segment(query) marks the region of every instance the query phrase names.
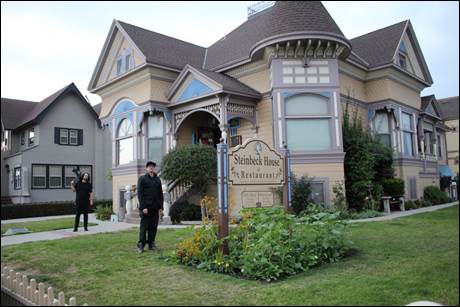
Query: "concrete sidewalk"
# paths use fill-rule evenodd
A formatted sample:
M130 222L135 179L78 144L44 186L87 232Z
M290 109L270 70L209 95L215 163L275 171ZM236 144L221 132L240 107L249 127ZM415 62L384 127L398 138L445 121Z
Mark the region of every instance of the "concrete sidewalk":
M54 240L85 235L90 235L100 233L105 233L121 231L139 227L139 224L132 224L121 222L112 222L100 221L95 218L95 214L90 214L87 222L99 224L97 225L88 227L89 231L84 231L82 218L81 217L79 232L73 232L73 228L56 230L52 231L10 236L2 237L1 240L1 246L5 246L38 241ZM185 228L191 226L186 224L184 225L159 225L157 229L176 228ZM21 219L22 222L35 221L38 219L43 220L47 220L47 218L32 218L28 219ZM13 221L15 222L19 222L19 218ZM65 217L75 217L73 215Z
M390 220L406 216L409 216L422 213L430 212L458 205L459 203L458 201L450 203L441 205L437 205L433 206L410 210L404 211L397 211L389 215L378 217L365 219L353 220L349 220L350 223L360 222L364 222L383 221Z
M7 220L2 220L1 223L2 225L6 224L17 223L32 222L50 220L57 219L70 218L74 218L75 216L75 214L71 215L67 215L49 216L42 217L28 218L13 219ZM95 214L90 214L90 216L93 215Z

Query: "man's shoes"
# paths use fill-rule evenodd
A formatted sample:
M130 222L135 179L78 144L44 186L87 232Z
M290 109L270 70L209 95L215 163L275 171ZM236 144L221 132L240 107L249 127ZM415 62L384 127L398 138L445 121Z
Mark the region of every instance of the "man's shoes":
M143 246L138 244L137 247L138 254L139 253L143 253L144 251L144 247Z
M154 244L149 245L148 249L151 251L157 250L157 246L153 243Z
M88 231L88 229L86 228L83 230Z
M77 232L78 230L79 229L74 229L73 232Z

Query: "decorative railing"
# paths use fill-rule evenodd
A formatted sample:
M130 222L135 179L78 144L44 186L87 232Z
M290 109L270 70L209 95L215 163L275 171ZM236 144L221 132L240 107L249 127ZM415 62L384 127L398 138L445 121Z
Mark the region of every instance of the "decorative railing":
M192 184L191 180L185 180L181 181L177 180L174 180L168 184L168 188L170 204L171 205L173 204L181 198L188 192L189 192L192 186Z
M64 292L59 292L58 297L54 298L54 291L53 287L48 287L45 292L45 283L37 283L35 279L31 279L30 282L26 275L22 275L14 270L2 264L1 267L1 280L2 302L4 294L11 300L21 305L30 306L77 306L76 298L72 296L69 300L69 304L65 304L65 297ZM84 306L88 306L86 303Z

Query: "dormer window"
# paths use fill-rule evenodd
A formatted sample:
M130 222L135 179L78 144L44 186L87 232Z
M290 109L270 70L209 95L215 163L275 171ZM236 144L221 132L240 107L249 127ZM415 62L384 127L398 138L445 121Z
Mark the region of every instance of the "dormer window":
M123 74L134 67L134 62L131 49L124 49L119 55L117 59L117 75Z
M407 69L407 50L403 42L402 41L399 47L399 66L405 69Z

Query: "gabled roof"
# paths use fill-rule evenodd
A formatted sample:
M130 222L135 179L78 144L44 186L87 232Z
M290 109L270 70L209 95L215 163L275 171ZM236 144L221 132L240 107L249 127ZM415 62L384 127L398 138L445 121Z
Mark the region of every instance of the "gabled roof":
M430 104L434 106L435 112L440 116L435 116L441 119L442 118L442 114L441 109L435 97L435 95L427 95L429 96L425 96L421 97L421 111L426 113L427 114L432 115L428 112L426 112L428 107L430 106Z
M403 35L408 21L406 20L390 26L371 32L355 38L351 39L352 50L369 64L369 67L376 67L385 64L392 63L395 52L398 47L400 40Z
M443 120L452 120L459 119L459 96L452 96L454 97L450 97L438 100L439 106L440 106Z
M412 26L410 20L406 20L395 24L363 35L355 38L351 39L352 51L368 64L366 68L372 69L384 65L392 64L400 43L405 32L407 32L414 47L414 51L423 73L425 81L429 84L433 83L432 78L419 45ZM350 59L362 65L362 62L357 61L357 57L350 57ZM408 73L412 75L411 73L406 71Z
M74 83L72 83L39 102L22 101L12 99L2 98L2 120L4 123L6 129L17 129L32 123L38 123L55 104L62 98L71 93L74 93L96 119L99 117L95 111L82 95ZM5 123L6 122L8 123L8 128ZM19 104L16 103L19 101Z
M161 65L174 68L180 70L187 64L201 67L203 62L206 48L174 38L155 32L144 29L118 20L118 23L126 32L132 40L145 56L147 63Z
M257 91L246 85L234 78L224 74L203 69L194 67L190 65L186 65L182 71L171 86L166 95L168 99L171 99L189 73L196 74L211 82L209 83L216 84L213 86L219 88L218 92L225 92L233 94L240 95L253 98L260 98L261 94ZM213 90L212 94L216 94L217 92Z
M274 6L249 19L242 24L223 38L208 48L204 68L211 70L216 70L229 64L234 62L238 62L249 58L257 45L268 39L279 36L284 36L307 33L311 35L324 35L336 38L350 44L342 32L320 1L277 1Z
M11 130L15 128L19 122L23 120L24 116L34 108L38 103L36 102L20 100L5 98L1 98L1 119L5 130Z

